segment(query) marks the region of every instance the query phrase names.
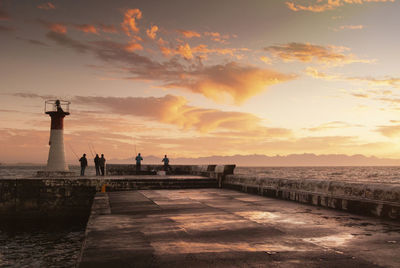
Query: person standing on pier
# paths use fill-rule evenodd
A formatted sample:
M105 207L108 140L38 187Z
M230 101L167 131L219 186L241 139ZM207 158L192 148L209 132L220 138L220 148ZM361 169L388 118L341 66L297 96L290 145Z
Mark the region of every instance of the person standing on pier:
M141 170L141 161L144 159L142 158L140 153L139 152L135 159L136 161L136 173L139 173Z
M84 176L85 170L88 165L87 158L86 159L86 154L82 154L84 155L79 159L81 166L81 176Z
M96 172L96 176L99 176L100 174L100 158L98 154L97 153L94 159L95 168Z
M164 171L168 171L169 169L169 158L168 160L167 156L166 154L162 160L163 164L164 162L164 168L163 166Z
M101 154L101 158L99 158L99 163L102 177L103 175L104 177L105 165L106 159L104 158L104 154Z

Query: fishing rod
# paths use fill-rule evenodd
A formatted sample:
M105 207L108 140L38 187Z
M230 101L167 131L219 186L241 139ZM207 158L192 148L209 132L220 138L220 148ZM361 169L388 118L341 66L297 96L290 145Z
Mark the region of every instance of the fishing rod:
M78 156L73 149L70 143L67 143L70 149L76 157L79 161L79 157Z
M97 154L97 153L93 144L91 143L89 143L92 148L94 153Z
M133 157L134 161L136 156L137 156L136 144L136 140L137 139L133 138L134 142L133 141L134 145L135 155Z
M93 158L94 156L94 155L89 144L88 145L89 149L92 156Z

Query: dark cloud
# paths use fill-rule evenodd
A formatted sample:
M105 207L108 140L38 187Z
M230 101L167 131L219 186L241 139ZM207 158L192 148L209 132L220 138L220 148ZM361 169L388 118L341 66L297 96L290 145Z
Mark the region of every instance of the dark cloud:
M10 18L10 17L7 11L3 9L2 10L1 4L0 2L0 21L3 20L9 20Z
M38 40L30 39L26 39L21 37L17 37L17 39L24 41L25 41L31 44L36 45L48 47L50 46L46 43Z
M54 99L57 97L53 95L42 95L34 93L24 92L20 92L16 93L9 94L9 95L18 97L27 98L37 98L45 100L50 99Z
M51 31L46 34L46 37L54 41L59 45L74 49L78 52L83 53L90 49L91 48L87 45L71 38L70 38L66 35L62 33Z
M0 33L3 32L14 32L15 30L16 29L12 27L4 26L0 25Z
M56 8L54 4L50 2L45 2L47 3L43 3L37 6L38 9L49 10L54 9Z
M116 26L112 25L108 25L100 23L99 22L98 26L101 30L102 31L106 33L118 33L118 28Z
M32 44L37 45L49 47L49 45L43 42L38 40L29 39L27 40L26 41Z

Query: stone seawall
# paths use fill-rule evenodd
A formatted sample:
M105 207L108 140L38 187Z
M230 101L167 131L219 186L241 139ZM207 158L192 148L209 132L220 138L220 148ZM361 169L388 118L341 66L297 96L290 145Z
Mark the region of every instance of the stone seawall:
M136 165L126 164L106 164L106 171L107 175L155 175L159 171L163 170L164 167L161 165L141 165L141 171L139 172L136 171ZM196 175L209 176L214 173L217 165L170 165L167 174L176 175L188 175L186 174Z
M50 218L55 219L67 219L73 217L84 217L89 215L90 210L95 193L102 191L124 191L144 189L175 189L198 188L214 188L218 186L218 178L222 178L225 170L230 170L232 175L234 166L218 166L214 165L198 166L171 166L171 171L176 175L159 176L161 175L125 175L137 170L131 165L106 165L109 170L109 175L104 177L100 176L90 176L86 177L74 176L57 176L49 174L45 177L34 177L23 179L0 179L0 219L33 219L37 218L46 219ZM161 170L162 165L145 165L143 170Z
M85 179L64 179L60 178L56 179L46 179L35 178L31 179L19 179L15 180L7 179L0 180L0 218L15 219L13 218L24 219L47 218L59 219L73 217L84 217L90 210L93 198L96 192L96 187L93 187L91 180Z
M400 184L385 184L373 183L369 184L359 183L353 183L338 181L319 180L311 179L282 179L270 178L265 176L249 175L228 175L222 181L222 187L265 196L295 201L330 208L343 210L355 213L400 220Z

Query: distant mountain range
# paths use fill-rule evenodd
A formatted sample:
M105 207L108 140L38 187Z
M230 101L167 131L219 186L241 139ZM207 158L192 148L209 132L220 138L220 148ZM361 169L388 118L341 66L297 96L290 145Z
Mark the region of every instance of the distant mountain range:
M170 164L235 164L238 166L395 166L400 165L400 159L380 158L372 156L370 157L358 154L349 156L344 154L330 154L324 155L306 154L292 154L285 156L271 156L254 154L252 155L215 156L202 157L196 158L170 158ZM162 158L151 155L149 156L143 156L144 159L143 164L162 164L161 161ZM133 164L135 160L131 159L110 159L107 163Z

